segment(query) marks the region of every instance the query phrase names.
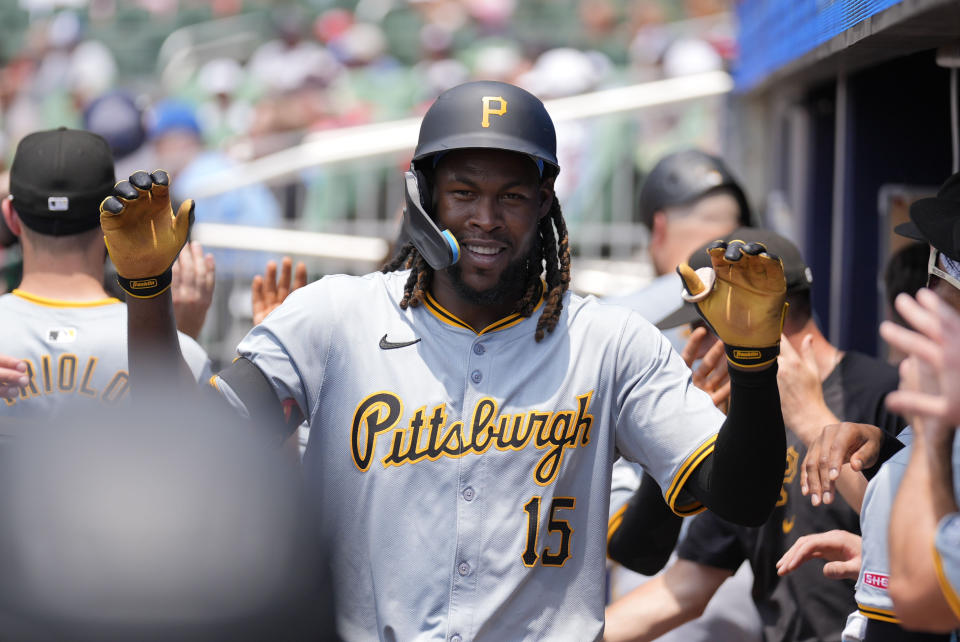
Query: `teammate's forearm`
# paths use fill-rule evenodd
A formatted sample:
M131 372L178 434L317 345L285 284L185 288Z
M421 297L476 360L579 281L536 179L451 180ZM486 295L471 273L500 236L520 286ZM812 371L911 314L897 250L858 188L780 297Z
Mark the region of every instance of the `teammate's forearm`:
M696 469L687 484L686 489L711 510L729 521L750 526L759 526L768 518L778 497L782 481L786 447L785 430L780 404L776 373L778 368L775 364L757 373L730 368L731 390L729 411L717 437L715 449Z
M625 507L618 524L609 536L608 553L611 559L636 572L646 575L653 575L661 570L669 559L671 553L675 547L683 520L671 510L664 501L660 487L649 474L644 473L640 486Z
M179 394L185 391L191 395L196 388L196 383L182 356L173 311L172 299L169 291L158 296L147 299L129 298L127 305L128 315L127 339L131 394L141 399L158 395Z

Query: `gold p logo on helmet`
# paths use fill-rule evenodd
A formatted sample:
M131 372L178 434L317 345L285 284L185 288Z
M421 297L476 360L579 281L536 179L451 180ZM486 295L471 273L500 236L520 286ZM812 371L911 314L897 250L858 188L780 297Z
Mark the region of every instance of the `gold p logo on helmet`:
M507 111L507 101L500 96L484 96L482 99L483 108L481 125L484 129L490 127L489 117L492 115L499 116L505 115ZM496 101L498 107L495 109L491 107L491 102Z

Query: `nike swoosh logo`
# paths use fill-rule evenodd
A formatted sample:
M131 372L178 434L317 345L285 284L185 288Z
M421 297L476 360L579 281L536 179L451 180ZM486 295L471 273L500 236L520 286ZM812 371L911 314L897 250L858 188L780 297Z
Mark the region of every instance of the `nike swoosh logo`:
M379 340L379 347L383 350L388 350L406 347L417 343L421 341L420 337L412 341L402 342L391 342L387 340L387 333Z

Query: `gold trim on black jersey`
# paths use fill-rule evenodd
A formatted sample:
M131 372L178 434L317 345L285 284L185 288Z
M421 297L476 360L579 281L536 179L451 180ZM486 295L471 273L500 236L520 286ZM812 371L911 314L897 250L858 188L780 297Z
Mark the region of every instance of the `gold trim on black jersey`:
M520 323L527 317L514 313L492 323L479 331L444 308L427 291L425 300L427 309L438 319L451 326L464 328L470 330L479 336L485 334L511 327ZM541 289L539 299L533 310L534 313L543 303L543 294L547 285L541 280Z
M82 308L95 307L120 303L120 300L112 297L88 301L72 301L48 298L32 294L19 289L15 289L10 293L32 303L44 306L62 308Z
M896 624L900 624L899 620L896 617L894 611L871 607L858 603L857 606L861 614L870 619L882 621Z

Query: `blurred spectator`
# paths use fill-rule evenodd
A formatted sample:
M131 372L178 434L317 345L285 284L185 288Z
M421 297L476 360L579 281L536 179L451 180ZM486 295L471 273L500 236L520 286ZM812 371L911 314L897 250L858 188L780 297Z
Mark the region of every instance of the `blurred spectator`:
M152 161L150 151L145 145L146 139L146 131L143 121L143 114L134 97L121 89L105 93L92 101L83 112L83 128L102 136L108 143L113 154L117 176L126 177L138 170L155 169L149 166Z
M905 293L911 296L915 296L918 290L926 284L927 278L927 266L929 255L929 247L927 243L915 242L904 246L896 252L889 258L884 271L884 288L886 308L886 313L885 317L902 326L908 325L896 310L894 302L900 293ZM905 355L891 344L888 351L887 358L888 362L895 364L900 363Z
M208 99L198 107L197 116L208 143L215 147L222 147L237 136L244 135L249 132L253 119L253 106L245 100L238 100L236 95L244 79L244 70L238 62L230 58L217 58L204 64L198 72L198 85Z
M171 174L171 196L178 202L193 197L208 187L209 178L216 176L222 178L236 163L222 152L205 148L200 127L192 107L186 103L169 100L158 103L148 117L148 132L156 158L156 164ZM216 195L196 198L196 220L202 223L224 223L253 226L278 227L282 225L282 216L278 203L267 187L259 184L228 190ZM212 253L220 272L251 278L270 257L258 252L246 252L214 249Z

